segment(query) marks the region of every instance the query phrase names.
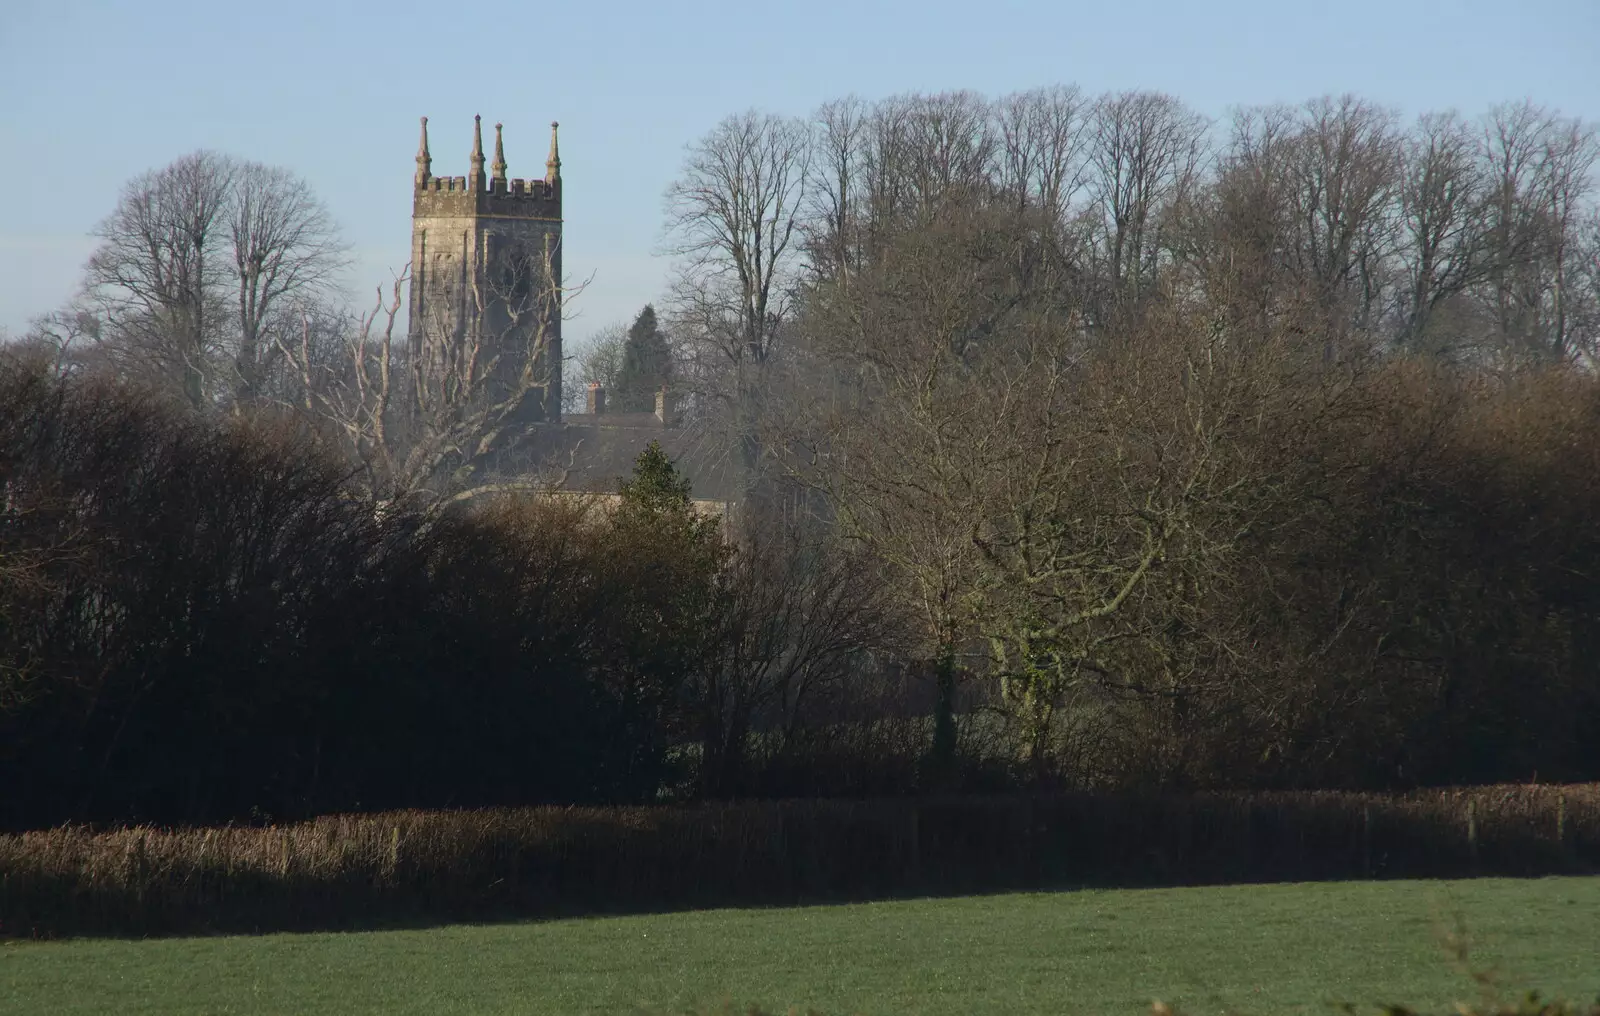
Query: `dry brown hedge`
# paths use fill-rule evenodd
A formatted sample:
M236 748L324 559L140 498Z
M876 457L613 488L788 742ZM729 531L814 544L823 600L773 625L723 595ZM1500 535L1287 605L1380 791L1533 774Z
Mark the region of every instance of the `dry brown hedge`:
M1508 785L1387 795L1327 792L1153 796L1073 795L732 803L681 807L501 809L337 815L286 826L95 831L75 826L0 837L0 935L14 937L329 928L741 903L756 904L1054 886L1556 873L1600 870L1600 784L1553 786Z

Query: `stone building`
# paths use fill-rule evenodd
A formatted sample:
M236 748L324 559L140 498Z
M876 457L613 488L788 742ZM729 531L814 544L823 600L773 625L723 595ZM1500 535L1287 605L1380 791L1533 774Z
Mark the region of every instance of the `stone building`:
M502 474L530 474L559 479L561 488L571 494L610 496L651 441L658 441L687 478L700 510L728 514L735 485L723 442L684 424L670 392L659 392L654 413L608 413L604 389L590 388L585 412L562 414L561 266L563 185L556 122L552 126L544 179L508 178L501 123L495 125L494 158L486 173L481 121L477 116L467 177L433 176L427 118L423 116L414 182L410 335L411 354L438 370L470 360L494 364L501 377L487 396L494 399L514 385L529 392L519 407L517 433L501 445L494 470Z
M470 357L480 364L494 363L500 376L490 395L501 394L525 372L537 390L522 406L526 421L559 420L561 400L561 292L562 188L556 124L552 125L544 179L508 179L501 124L495 124L495 157L486 174L481 119L476 116L468 176L434 176L426 120L423 116L414 182L410 299L411 353L438 370L453 357Z

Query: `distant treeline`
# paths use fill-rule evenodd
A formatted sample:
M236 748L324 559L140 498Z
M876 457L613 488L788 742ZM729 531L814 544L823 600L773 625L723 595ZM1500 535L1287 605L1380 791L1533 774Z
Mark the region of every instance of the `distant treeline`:
M764 455L826 505L828 519L880 559L915 623L917 653L936 681L934 757L959 755L958 695L978 682L1005 723L1012 758L1043 780L1174 787L1392 785L1597 774L1600 543L1594 537L1600 394L1593 368L1600 345L1600 129L1529 102L1411 121L1353 95L1240 111L1216 124L1172 96L1143 90L1094 95L1063 85L996 97L960 92L832 101L807 117L736 113L692 145L668 206L685 274L670 326L690 368L752 463Z
M1570 779L1600 772L1596 637L1600 635L1600 540L1590 523L1600 509L1600 391L1579 374L1528 375L1497 391L1402 365L1387 372L1373 414L1322 431L1278 460L1276 517L1217 573L1227 579L1176 627L1156 625L1168 605L1148 593L1126 612L1147 627L1133 649L1215 647L1167 689L1084 682L1042 735L1006 676L975 660L962 672L953 767L937 766L934 679L880 566L815 534L738 545L697 517L665 458L644 458L616 513L596 514L569 499L513 499L470 511L420 510L351 496L343 466L292 420L190 418L118 386L61 378L11 362L0 375L0 577L0 821L16 829L73 821L213 822L384 808L639 802L682 796L900 794L955 788L1406 785L1532 777ZM1229 646L1204 626L1244 618L1251 639Z

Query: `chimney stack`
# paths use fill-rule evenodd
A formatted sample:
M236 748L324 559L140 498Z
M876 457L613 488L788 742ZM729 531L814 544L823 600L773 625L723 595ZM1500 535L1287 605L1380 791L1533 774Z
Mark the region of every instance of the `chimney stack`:
M673 408L667 387L663 384L657 392L655 399L655 415L664 427L671 425L670 413Z
M599 416L605 412L605 389L597 382L591 382L588 391L588 413Z

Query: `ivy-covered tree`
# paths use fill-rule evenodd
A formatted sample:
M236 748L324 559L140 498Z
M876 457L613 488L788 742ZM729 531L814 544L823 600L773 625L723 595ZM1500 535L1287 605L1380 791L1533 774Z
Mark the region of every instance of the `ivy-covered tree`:
M661 331L654 307L646 304L629 329L623 350L613 402L617 410L623 412L649 412L655 409L655 394L661 387L670 383L672 372L672 353L665 334Z

